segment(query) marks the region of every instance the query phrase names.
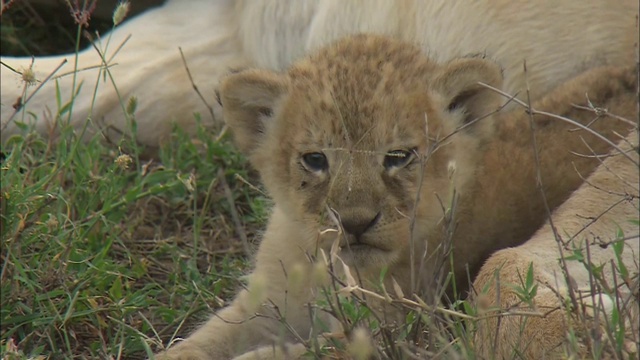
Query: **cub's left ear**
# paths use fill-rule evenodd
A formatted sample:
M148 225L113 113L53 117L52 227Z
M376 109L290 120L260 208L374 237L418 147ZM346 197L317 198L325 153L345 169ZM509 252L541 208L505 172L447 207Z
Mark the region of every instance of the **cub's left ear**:
M461 58L452 60L443 66L431 87L444 97L446 106L445 111L454 112L460 112L462 119L462 125L496 110L500 103L501 95L480 84L479 82L501 89L503 80L501 68L494 62L478 58Z
M249 155L257 148L263 139L269 121L273 120L272 116L279 101L287 93L288 81L285 75L270 71L252 69L233 74L222 79L219 89L219 96L223 111L223 117L233 134L236 145L244 154Z

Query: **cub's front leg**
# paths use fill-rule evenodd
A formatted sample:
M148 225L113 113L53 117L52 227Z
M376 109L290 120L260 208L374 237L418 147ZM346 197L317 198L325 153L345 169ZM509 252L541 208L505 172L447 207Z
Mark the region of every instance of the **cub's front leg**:
M167 360L206 359L214 360L227 359L250 352L258 348L265 348L273 346L276 352L281 352L279 346L309 337L312 321L307 305L313 298L313 272L314 266L308 259L308 254L316 249L305 249L303 244L315 244L314 239L305 239L305 234L283 225L285 218L276 206L263 240L256 255L256 267L249 277L247 288L241 291L229 306L216 313L201 327L185 340L173 346L167 351L156 356L157 359Z

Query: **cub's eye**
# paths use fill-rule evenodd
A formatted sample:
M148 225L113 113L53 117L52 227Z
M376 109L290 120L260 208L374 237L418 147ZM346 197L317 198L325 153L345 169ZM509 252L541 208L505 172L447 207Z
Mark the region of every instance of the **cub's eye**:
M386 154L384 160L383 165L386 169L402 167L408 165L412 160L414 155L413 151L401 150L392 150Z
M323 153L314 152L312 153L307 153L302 156L303 164L307 170L312 171L322 171L328 169L328 163L326 157Z

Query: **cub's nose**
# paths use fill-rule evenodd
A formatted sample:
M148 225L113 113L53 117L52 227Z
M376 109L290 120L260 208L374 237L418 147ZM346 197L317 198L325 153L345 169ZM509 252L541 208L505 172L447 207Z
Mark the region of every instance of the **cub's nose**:
M345 217L341 217L341 223L343 228L347 233L356 237L357 238L373 227L379 220L382 214L379 212L373 215L360 212L355 212L357 213Z

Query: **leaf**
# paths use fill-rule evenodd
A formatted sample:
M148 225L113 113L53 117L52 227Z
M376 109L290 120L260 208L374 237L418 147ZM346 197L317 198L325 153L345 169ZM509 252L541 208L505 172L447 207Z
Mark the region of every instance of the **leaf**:
M383 283L384 279L386 276L388 269L388 267L386 266L382 268L380 275L379 280L381 284Z
M572 253L572 255L566 256L564 259L568 261L573 261L584 262L584 256L581 250L579 249L574 249Z
M129 98L126 109L126 113L131 116L134 115L135 112L137 108L138 102L137 97L133 96Z
M109 290L109 293L114 300L119 300L123 298L123 296L122 283L120 277L117 277L116 279L111 286Z
M404 298L404 294L400 286L395 279L396 278L392 278L392 282L395 294L399 300Z
M616 259L619 271L620 274L625 281L629 278L629 272L626 266L623 261L622 256L624 249L625 242L623 240L619 240L614 242L613 241L613 246Z
M533 286L534 282L534 278L533 263L530 263L529 267L528 268L526 277L525 284L526 289L531 289Z

